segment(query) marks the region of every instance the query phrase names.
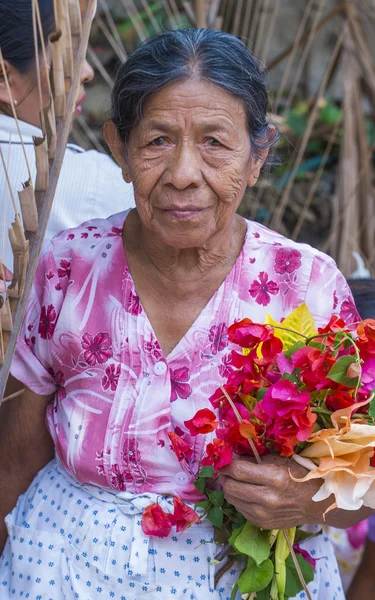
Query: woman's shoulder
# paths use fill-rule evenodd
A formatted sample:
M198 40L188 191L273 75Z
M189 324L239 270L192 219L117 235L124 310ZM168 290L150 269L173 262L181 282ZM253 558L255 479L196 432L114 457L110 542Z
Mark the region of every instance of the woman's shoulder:
M63 230L58 233L50 240L50 244L47 243L54 254L61 254L65 252L73 254L86 254L88 245L93 249L100 245L104 240L122 237L122 230L124 222L130 210L131 209L117 213L107 218L97 218L86 221L80 225L72 228Z
M322 269L324 265L337 268L334 260L330 256L306 243L298 242L290 239L279 233L274 231L259 223L245 219L247 226L247 235L244 248L245 252L252 254L255 249L259 251L262 250L265 254L278 257L281 262L288 256L311 263L314 262L321 265Z

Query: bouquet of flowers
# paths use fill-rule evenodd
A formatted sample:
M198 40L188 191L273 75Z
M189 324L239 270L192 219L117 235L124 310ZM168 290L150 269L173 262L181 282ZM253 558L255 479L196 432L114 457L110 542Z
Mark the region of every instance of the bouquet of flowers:
M323 482L313 499L318 502L334 495L335 501L326 512L334 508L357 510L363 505L375 508L375 469L371 465L375 446L375 321L369 319L355 325L348 325L334 315L326 326L316 331L312 315L304 303L279 324L268 317L264 324L253 323L249 318L230 325L228 332L229 340L239 348L232 351L230 360L234 368L224 384L211 396L210 401L217 414L207 408L199 410L185 425L193 436L212 434L199 464L195 485L205 498L195 507L214 524L216 542L223 545L223 552L216 557L219 562L225 556L228 562L218 571L218 577L237 560L243 562L243 569L233 589L232 598L240 591L243 598L281 600L297 595L303 588L310 599L307 583L314 578L314 559L299 545L311 535L299 527L288 530L263 530L248 522L225 498L217 483L218 470L231 462L233 455L251 455L260 463L264 454L275 453L292 458L310 471L300 482L319 477ZM167 535L173 525L180 531L199 519L198 513L174 498L174 514L166 514L157 503L147 508L143 517L143 531L156 535ZM174 433L169 433L172 448L180 458L188 455L189 446Z

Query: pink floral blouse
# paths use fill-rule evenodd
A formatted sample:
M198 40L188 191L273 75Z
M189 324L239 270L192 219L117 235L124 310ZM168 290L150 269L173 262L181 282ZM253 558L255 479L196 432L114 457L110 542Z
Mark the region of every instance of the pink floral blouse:
M12 374L37 394L55 396L47 410L47 422L60 460L67 471L79 482L135 493L150 492L176 494L185 500L195 501L200 496L191 482L205 442L203 436L191 437L183 424L201 408L211 407L208 399L231 369L227 329L230 324L245 317L262 323L267 313L279 321L305 300L313 314L317 325L324 325L333 313L339 314L346 320L357 319L357 314L348 286L332 259L306 245L297 244L254 222L247 222L247 236L242 250L233 268L184 337L166 358L163 354L141 303L128 268L121 235L126 213L119 213L106 220L92 220L74 229L62 232L44 246L12 367ZM193 457L180 463L170 447L168 431L174 431L194 448Z

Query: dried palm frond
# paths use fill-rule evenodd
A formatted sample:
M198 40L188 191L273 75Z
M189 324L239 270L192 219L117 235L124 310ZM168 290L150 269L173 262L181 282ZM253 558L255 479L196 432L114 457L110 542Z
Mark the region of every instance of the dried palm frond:
M36 64L40 101L40 118L43 137L34 139L36 169L36 180L32 181L30 168L28 164L26 152L24 154L30 178L25 182L19 182L19 208L13 195L7 172L7 166L1 153L1 167L5 173L13 203L14 217L9 234L14 259L13 272L13 280L1 299L0 318L0 399L2 399L17 339L25 311L59 176L71 125L76 100L80 83L80 74L86 52L96 1L89 0L55 0L56 33L50 37L49 43L52 55L52 84L49 88L50 102L46 110L43 105L41 90L41 55L45 58L42 65L46 65L47 50L44 46L39 9L38 0L32 0ZM6 82L14 119L18 122L9 82ZM6 72L0 48L0 62L6 80Z

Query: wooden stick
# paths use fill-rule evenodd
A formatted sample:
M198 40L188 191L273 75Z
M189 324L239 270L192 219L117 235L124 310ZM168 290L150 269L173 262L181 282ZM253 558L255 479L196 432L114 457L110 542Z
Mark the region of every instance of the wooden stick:
M3 402L5 402L11 400L24 394L25 390L26 389L21 389L14 393L7 396L8 397L3 398Z
M194 3L196 19L197 27L199 28L203 28L207 27L206 14L205 9L205 5L204 0L194 0Z
M71 126L75 105L80 83L81 72L85 58L91 26L95 5L95 0L89 0L87 9L84 20L81 40L75 63L75 68L71 87L67 101L67 113L63 124L58 134L59 141L57 146L56 157L50 173L50 177L49 186L46 194L42 211L40 217L39 229L32 248L30 262L26 277L24 293L18 304L14 318L14 324L12 333L3 365L0 371L0 398L3 397L6 383L17 340L27 305L28 297L30 293L34 277L38 259L47 225L48 218L62 165L66 146Z

